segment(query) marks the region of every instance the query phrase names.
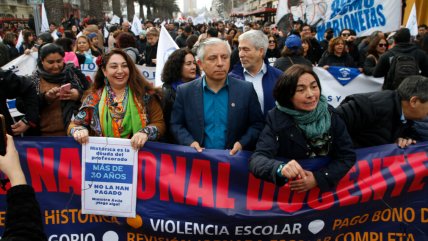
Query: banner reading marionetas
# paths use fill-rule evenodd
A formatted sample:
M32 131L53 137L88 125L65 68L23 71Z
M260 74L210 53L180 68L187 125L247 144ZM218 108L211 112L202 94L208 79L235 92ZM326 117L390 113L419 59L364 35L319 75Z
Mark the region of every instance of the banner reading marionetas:
M278 6L286 6L278 8L277 23L281 28L290 29L292 21L300 19L303 22L317 27L317 38L320 40L324 39L324 33L327 28L332 28L335 32L335 36L339 36L339 31L346 28L354 30L358 36L367 36L377 30L385 32L390 32L400 29L401 21L402 0L308 0L300 1L292 0L279 0Z
M248 171L248 158L251 153L243 152L232 158L227 151L206 150L202 153L197 153L190 147L156 143L148 143L138 154L139 163L137 193L137 219L82 214L80 210L81 178L81 146L69 137L58 138L32 138L16 139L21 161L29 183L34 187L41 205L44 223L50 241L91 240L109 241L126 240L303 240L341 241L356 240L384 241L391 240L427 240L426 227L428 220L428 189L426 185L428 173L428 142L421 143L402 150L393 145L388 145L358 150L358 161L337 187L323 194L316 188L308 192L300 193L291 192L288 185L280 188L255 178ZM318 168L328 160L312 159L300 162L307 168ZM0 194L0 227L4 226L5 210L5 196Z

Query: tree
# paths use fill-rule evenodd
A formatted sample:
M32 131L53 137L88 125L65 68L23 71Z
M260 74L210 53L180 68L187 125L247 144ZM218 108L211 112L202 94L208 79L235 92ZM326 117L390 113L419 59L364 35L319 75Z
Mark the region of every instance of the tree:
M145 18L144 15L144 8L143 8L145 4L145 2L148 0L138 0L139 5L140 15L139 17L143 19Z
M135 14L134 1L135 0L127 0L127 15L128 21L132 21Z
M122 17L122 13L121 8L120 0L112 0L113 15L115 15L119 17Z
M90 0L89 3L89 15L99 21L103 21L104 17L103 6L103 0Z
M52 0L48 1L45 1L44 3L47 14L47 16L49 23L54 22L58 26L60 25L62 20L65 16L64 15L64 5L63 0Z

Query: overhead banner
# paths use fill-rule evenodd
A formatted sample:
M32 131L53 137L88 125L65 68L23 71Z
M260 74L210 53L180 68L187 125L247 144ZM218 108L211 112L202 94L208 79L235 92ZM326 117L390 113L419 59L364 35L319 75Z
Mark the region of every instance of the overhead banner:
M322 41L324 33L327 28L333 28L335 36L339 36L339 32L344 28L355 30L358 36L367 36L377 30L388 32L399 30L401 23L402 0L310 0L305 1L287 0L279 0L278 6L286 6L286 9L278 9L277 18L277 24L286 26L280 28L290 29L292 26L292 20L299 20L312 26L316 26L317 30L317 38Z
M223 150L204 150L201 154L189 147L158 143L149 143L138 153L137 218L123 218L108 216L81 214L81 146L70 137L32 138L15 139L27 180L34 188L41 206L45 230L50 241L81 240L89 241L148 240L264 240L340 241L359 240L427 240L428 206L428 178L428 142L420 143L401 150L394 144L357 150L358 160L349 172L339 183L337 187L323 193L317 188L301 193L292 192L288 185L279 188L270 183L259 180L248 172L248 159L251 153L241 152L234 156ZM312 159L299 161L308 171L323 166L329 160ZM5 204L5 192L0 191L0 233L4 230ZM111 199L117 198L112 194Z
M322 93L327 99L329 104L336 107L344 100L346 96L353 94L360 93L365 93L370 92L381 91L384 80L384 78L376 78L359 73L358 69L345 67L331 66L328 71L320 67L314 67L314 71L318 76L320 80L321 85Z

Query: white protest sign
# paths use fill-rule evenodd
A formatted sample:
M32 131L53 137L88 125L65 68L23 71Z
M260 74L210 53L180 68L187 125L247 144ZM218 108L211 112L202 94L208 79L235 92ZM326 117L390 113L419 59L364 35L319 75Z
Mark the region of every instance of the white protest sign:
M94 214L123 217L136 217L136 202L138 159L138 152L132 149L129 139L98 137L89 137L89 143L82 146L82 214Z

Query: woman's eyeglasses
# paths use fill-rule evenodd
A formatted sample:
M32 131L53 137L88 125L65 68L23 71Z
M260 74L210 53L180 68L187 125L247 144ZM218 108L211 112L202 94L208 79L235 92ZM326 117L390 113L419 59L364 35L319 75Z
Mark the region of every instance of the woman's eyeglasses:
M342 33L341 36L348 37L346 36L350 36L350 33Z
M378 44L379 47L387 47L387 44Z
M276 41L274 40L269 40L269 43L276 43Z

